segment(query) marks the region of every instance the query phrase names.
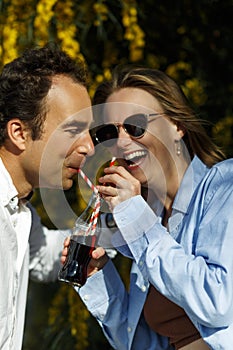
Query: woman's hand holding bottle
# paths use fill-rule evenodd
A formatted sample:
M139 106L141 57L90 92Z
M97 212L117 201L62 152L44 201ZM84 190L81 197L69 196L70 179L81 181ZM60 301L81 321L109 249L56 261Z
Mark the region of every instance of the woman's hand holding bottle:
M104 267L108 260L109 259L103 247L98 247L92 251L92 258L89 263L88 266L87 273L87 277L89 277ZM61 262L63 264L65 263L68 253L69 246L70 242L70 237L67 237L64 242L64 246L62 251Z

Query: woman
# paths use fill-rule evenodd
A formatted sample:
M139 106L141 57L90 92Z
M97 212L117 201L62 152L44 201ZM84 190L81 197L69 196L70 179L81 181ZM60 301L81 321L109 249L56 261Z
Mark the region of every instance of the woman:
M101 106L105 125L97 127L95 135L97 141L110 148L112 153L117 156L121 165L105 168L105 175L100 178L99 191L108 203L113 212L114 218L119 230L113 237L114 244L119 251L133 260L129 293L125 288L111 260L108 260L102 248L98 248L93 252L88 281L78 292L91 313L96 317L111 345L116 349L148 350L171 349L193 350L216 349L231 350L233 345L233 261L230 251L233 240L233 187L232 183L233 167L233 160L224 160L223 154L210 139L189 106L182 92L173 80L160 71L144 68L128 68L114 72L112 81L104 84L97 90L94 103L106 103Z

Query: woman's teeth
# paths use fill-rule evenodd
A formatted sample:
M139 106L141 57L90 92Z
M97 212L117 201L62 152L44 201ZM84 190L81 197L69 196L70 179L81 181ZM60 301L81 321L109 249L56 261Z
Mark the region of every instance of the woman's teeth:
M128 164L128 165L132 165L136 163L139 163L140 160L146 156L146 151L136 151L129 154L126 154L125 157L124 157Z

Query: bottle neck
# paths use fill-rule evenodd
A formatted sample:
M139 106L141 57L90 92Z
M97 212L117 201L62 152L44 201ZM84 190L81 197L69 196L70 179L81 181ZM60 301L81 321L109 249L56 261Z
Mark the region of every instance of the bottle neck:
M93 192L88 203L86 208L76 220L74 229L81 226L95 226L99 225L99 219L100 215L101 207L103 203L103 198Z

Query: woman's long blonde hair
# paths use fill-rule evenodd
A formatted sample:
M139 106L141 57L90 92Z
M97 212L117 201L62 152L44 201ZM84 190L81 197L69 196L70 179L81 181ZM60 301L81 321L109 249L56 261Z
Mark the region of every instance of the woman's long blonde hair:
M97 104L104 103L110 94L122 88L138 88L148 92L157 99L167 116L176 124L186 130L183 139L189 151L191 157L196 155L209 167L222 160L226 157L221 150L211 139L208 135L203 125L207 121L202 121L196 116L183 92L176 82L160 70L146 68L125 66L127 67L117 67L113 72L112 80L101 84L97 89L92 103Z

